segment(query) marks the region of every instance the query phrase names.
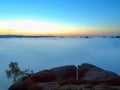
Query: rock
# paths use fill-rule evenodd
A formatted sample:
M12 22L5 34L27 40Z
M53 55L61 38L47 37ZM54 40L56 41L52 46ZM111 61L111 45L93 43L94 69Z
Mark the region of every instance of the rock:
M92 90L92 88L88 85L66 85L62 86L59 88L57 89L60 90Z
M86 64L79 65L77 70L75 65L70 65L64 66L53 68L49 70L43 70L39 72L33 74L33 75L22 81L14 84L10 86L9 90L52 90L60 86L60 83L57 82L63 82L61 81L67 80L68 84L73 84L75 85L64 85L57 89L60 90L69 90L67 89L74 90L92 90L91 87L98 84L99 85L113 85L120 86L120 76L112 72L104 70L96 66L90 64L84 63ZM103 88L101 87L96 87L98 86L94 87L94 90L97 90L96 88ZM78 79L80 80L77 80L77 76L78 76ZM87 84L85 85L80 85L82 84ZM103 89L98 89L98 90L102 90ZM107 90L111 90L113 89L109 89ZM118 90L120 89L116 89L114 90ZM78 71L78 75L75 74L77 74ZM75 84L76 82L78 84ZM69 83L70 82L72 83ZM86 86L87 85L89 86Z
M73 85L66 85L62 86L59 88L57 89L60 90L81 90L81 86Z
M120 90L120 86L116 86L102 85L98 85L91 87L93 86L87 85L66 85L62 86L55 90Z
M94 90L120 90L120 87L116 86L103 85L97 85L92 88Z
M50 70L45 70L41 71L32 75L31 78L32 80L39 83L46 82L51 82L56 81L56 77L54 73Z
M73 65L67 65L69 66L64 66L53 68L49 70L44 70L34 74L31 78L33 80L41 83L42 82L51 82L56 81L63 80L71 78L76 78L76 67Z
M65 66L57 67L50 70L55 74L56 78L58 81L67 79L72 78L76 78L76 70L77 72L76 67L75 65L69 65Z
M59 86L58 82L49 82L45 83L39 83L39 85L42 89L43 90L56 90Z
M18 83L16 83L12 85L11 86L9 89L10 90L27 90L27 89L29 85L30 84L35 83L39 83L50 82L59 81L71 78L76 78L76 67L73 65L67 65L69 66L64 66L58 67L48 70L44 70L36 73L32 75L32 76L25 80ZM46 86L45 88L47 88Z
M120 76L119 76L116 74L112 72L104 70L96 66L90 64L84 63L86 64L79 65L78 68L78 78L84 80L89 83L93 83L98 84L96 83L110 84L111 83L112 85L112 83L116 85L120 85Z
M27 90L27 85L28 87L29 83L33 82L29 79L22 81L14 84L10 86L8 90Z

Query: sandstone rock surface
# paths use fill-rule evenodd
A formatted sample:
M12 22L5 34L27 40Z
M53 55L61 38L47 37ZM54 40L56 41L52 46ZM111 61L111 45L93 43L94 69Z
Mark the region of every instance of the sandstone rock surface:
M91 64L84 63L86 64L79 65L78 68L78 78L89 82L92 83L92 82L95 83L105 83L112 84L116 84L120 85L120 76L112 72L105 70L102 69L98 67Z
M33 74L33 75L26 79L20 82L14 84L10 86L9 90L54 90L52 89L61 90L93 90L119 90L119 88L116 89L116 88L108 86L107 88L111 87L109 88L111 89L105 89L107 87L99 86L95 86L98 85L109 85L120 86L120 76L112 72L105 70L102 69L98 67L91 64L84 63L84 64L78 66L78 70L75 65L70 65L64 66L53 68L49 70L43 70L39 72ZM62 81L64 82L64 80L68 80L69 81L73 80L75 84L77 81L77 85L73 84L74 85L68 85L60 86L59 82ZM83 81L86 82L88 83L83 83ZM82 84L87 84L85 85L80 85ZM79 81L80 80L80 83L78 83ZM78 72L78 76L77 74ZM78 78L79 80L77 80ZM104 89L102 89L103 87Z

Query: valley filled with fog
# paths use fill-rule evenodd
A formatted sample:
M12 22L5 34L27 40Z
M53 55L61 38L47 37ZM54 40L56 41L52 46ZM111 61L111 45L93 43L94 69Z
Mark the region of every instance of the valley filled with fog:
M5 69L8 69L8 65L11 61L15 61L18 62L20 68L24 70L25 69L30 69L34 71L35 72L45 69L49 69L53 67L61 66L66 65L79 65L83 63L89 63L102 67L102 68L107 70L112 71L120 75L120 69L119 71L120 65L120 39L116 38L101 38L95 37L97 38L0 38L0 62L1 60L0 67L0 80L1 90L6 90L11 84L11 80L8 80L5 73Z

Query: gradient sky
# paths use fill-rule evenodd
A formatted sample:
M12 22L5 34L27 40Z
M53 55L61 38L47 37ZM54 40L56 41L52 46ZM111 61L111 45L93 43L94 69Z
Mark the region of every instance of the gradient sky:
M42 34L59 34L73 35L92 34L107 34L105 33L112 34L120 34L120 0L0 0L0 34L33 34L37 35ZM8 22L13 22L13 21L17 21L19 23L15 24L17 22L15 22L12 25L14 26L9 26L11 25L10 23L8 27ZM30 26L33 28L35 28L34 30L25 30L25 29ZM53 29L51 28L55 27L60 30L49 30L49 28ZM39 22L38 26L34 25L37 23L35 22ZM17 25L18 27L16 28L12 27ZM30 21L32 23L24 23ZM25 28L20 31L21 28ZM43 22L42 25L39 23ZM6 23L4 24L4 26L2 22ZM43 27L38 27L40 26L45 26ZM38 30L35 30L36 28L36 26ZM44 27L48 27L47 29ZM51 24L52 22L52 26Z

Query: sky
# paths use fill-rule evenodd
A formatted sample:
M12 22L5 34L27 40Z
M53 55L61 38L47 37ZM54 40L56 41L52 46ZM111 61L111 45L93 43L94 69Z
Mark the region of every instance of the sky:
M32 35L86 35L91 34L89 35L104 34L120 34L120 0L0 0L0 34L13 34Z

